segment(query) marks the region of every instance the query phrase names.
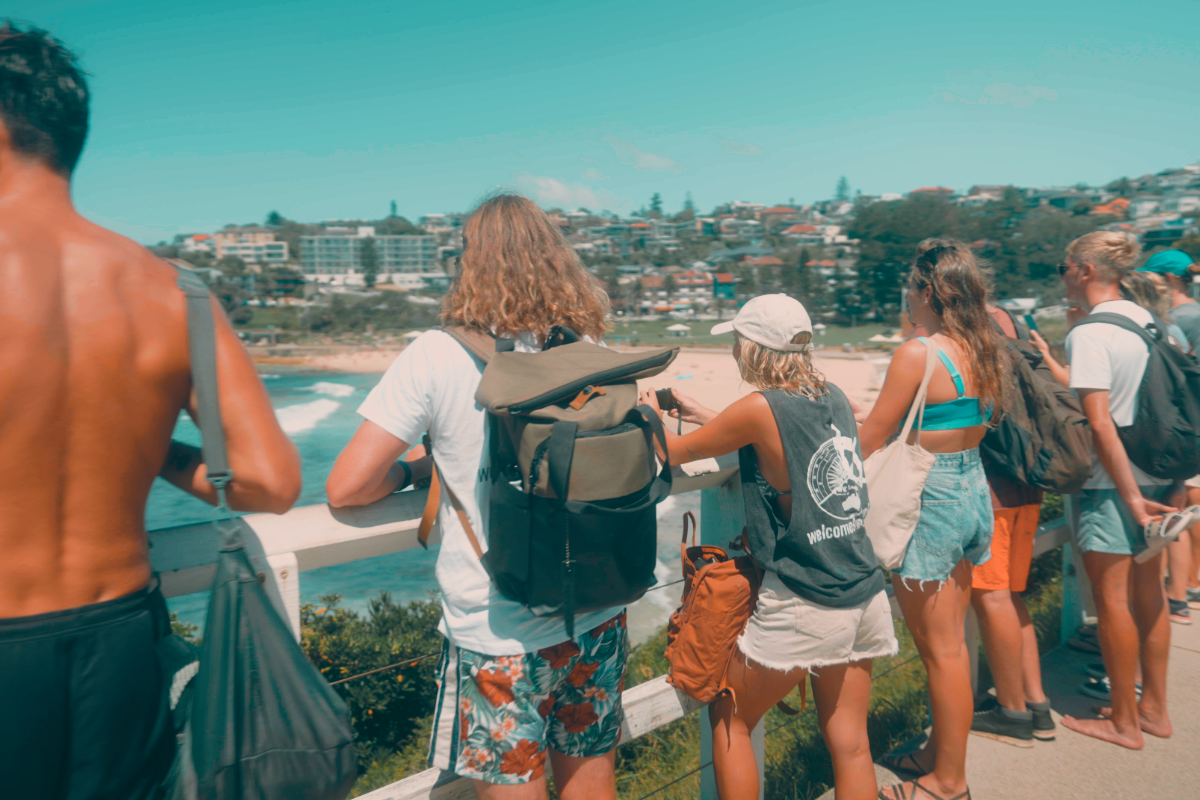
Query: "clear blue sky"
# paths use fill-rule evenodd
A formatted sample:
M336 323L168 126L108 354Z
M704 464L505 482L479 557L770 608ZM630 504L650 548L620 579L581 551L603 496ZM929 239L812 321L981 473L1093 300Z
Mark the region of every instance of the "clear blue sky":
M75 180L76 202L87 216L145 243L262 218L271 209L300 220L383 217L394 198L404 216L465 209L499 185L523 190L548 206L585 206L627 213L661 191L668 210L680 207L688 190L703 211L723 201L802 202L830 197L840 174L865 193L902 192L930 183L965 188L973 183L1066 184L1136 175L1200 160L1200 18L1194 0L976 3L954 2L712 2L395 3L381 2L78 2L11 0L3 13L44 26L81 52L93 89L92 130Z

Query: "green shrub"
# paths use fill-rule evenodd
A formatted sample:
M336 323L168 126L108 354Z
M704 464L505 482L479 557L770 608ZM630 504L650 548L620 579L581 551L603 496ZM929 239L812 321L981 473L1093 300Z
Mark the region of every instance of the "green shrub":
M442 612L438 603L418 600L404 605L395 603L387 592L369 601L365 615L339 607L340 595L323 596L320 606L308 602L301 607L301 645L309 659L330 682L385 668L379 672L334 686L348 704L356 733L360 772L369 771L371 765L402 749L414 736L420 720L431 712L436 694L435 672L443 641L436 628ZM410 657L434 655L398 668L387 668Z

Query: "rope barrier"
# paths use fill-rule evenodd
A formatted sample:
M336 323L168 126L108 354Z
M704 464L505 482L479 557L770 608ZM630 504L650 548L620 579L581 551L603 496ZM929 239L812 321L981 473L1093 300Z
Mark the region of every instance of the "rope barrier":
M335 686L341 684L374 674L389 670L412 665L429 658L440 656L440 652L435 653L430 653L407 660L375 669L329 683L330 686Z
M664 584L654 586L647 590L647 593L658 590L667 588L684 582L686 580L681 578L671 582Z
M713 765L713 762L709 761L668 783L642 796L637 800L644 800L685 779L705 768Z

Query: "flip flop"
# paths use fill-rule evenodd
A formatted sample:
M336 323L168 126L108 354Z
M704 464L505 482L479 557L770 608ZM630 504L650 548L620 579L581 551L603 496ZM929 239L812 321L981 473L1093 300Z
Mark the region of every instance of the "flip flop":
M1200 521L1200 506L1195 505L1155 518L1143 528L1146 548L1134 555L1135 563L1144 563L1162 552L1168 545L1177 540L1180 534Z
M922 768L915 759L913 750L902 754L886 754L880 758L880 763L893 772L910 774L919 778L928 774L928 771ZM905 766L906 762L912 766Z
M971 800L971 795L969 789L950 798L946 798L933 792L920 783L918 778L911 781L912 791L905 790L905 784L895 784L889 787L893 790L893 798L886 797L882 788L878 793L879 800L920 800L917 790L933 800Z

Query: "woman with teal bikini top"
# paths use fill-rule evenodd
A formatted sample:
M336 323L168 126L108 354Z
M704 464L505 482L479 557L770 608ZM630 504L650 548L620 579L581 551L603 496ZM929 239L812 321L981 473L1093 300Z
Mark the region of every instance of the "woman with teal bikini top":
M947 370L958 392L958 397L953 400L934 404L926 403L922 427L923 431L953 430L984 425L990 420L992 408L988 407L986 417L979 397L965 397L965 388L963 378L949 356L937 344L927 337L918 337L917 341L924 343L928 347L936 348L938 357Z
M901 346L895 354L876 403L861 425L860 442L864 458L883 446L895 433L916 400L930 348L934 348L946 373L936 366L928 390L918 443L936 458L922 490L919 518L900 567L891 573L895 594L927 671L934 734L925 749L885 758L883 764L920 776L905 785L885 787L878 797L888 800L921 797L969 800L966 771L967 740L974 714L969 659L964 633L974 567L989 559L993 524L991 498L978 449L993 407L999 404L1005 379L1001 348L986 306L987 285L969 248L959 243L950 242L920 251L909 278L908 299L912 320L932 333Z

